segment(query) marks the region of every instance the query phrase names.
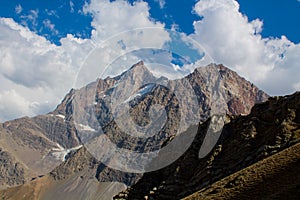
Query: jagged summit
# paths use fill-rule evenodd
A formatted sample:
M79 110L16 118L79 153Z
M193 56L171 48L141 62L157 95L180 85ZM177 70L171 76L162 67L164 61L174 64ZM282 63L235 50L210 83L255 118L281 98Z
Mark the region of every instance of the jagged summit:
M144 62L142 60L138 62L132 66L129 70L139 67L145 67Z
M139 61L139 62L135 64L122 74L132 73L133 74L138 74L136 75L141 74L139 75L145 74L152 75L152 73L147 67L144 63L143 61Z
M124 73L128 72L137 73L150 73L152 74L145 64L144 63L143 61L139 61L139 62L133 65L126 71Z
M115 81L127 79L129 77L136 77L140 76L140 79L144 79L148 78L149 80L153 80L154 75L152 73L147 67L144 63L143 61L139 61L139 62L133 65L127 70L125 71L121 74L112 78L107 78L104 80L111 79L109 80L113 79Z

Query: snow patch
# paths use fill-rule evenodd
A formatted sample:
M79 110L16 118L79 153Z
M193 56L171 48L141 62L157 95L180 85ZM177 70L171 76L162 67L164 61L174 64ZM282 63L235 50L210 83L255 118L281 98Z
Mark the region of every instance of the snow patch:
M60 144L56 143L57 148L52 148L52 151L63 151L64 149Z
M149 92L154 88L155 84L149 84L147 85L138 91L139 94L142 95L143 95Z
M95 132L96 130L89 126L88 125L78 124L78 126L79 126L81 131L86 131Z
M57 114L56 116L61 118L64 119L65 119L65 116L60 114Z
M80 149L83 146L81 145L68 149L65 149L60 145L57 143L56 142L57 148L53 148L52 151L53 151L52 154L57 160L65 161L66 157L70 152Z
M139 90L138 89L137 93L134 94L124 101L124 103L128 103L129 102L137 97L143 96L144 95L150 92L151 92L155 85L156 84L149 84L147 85Z

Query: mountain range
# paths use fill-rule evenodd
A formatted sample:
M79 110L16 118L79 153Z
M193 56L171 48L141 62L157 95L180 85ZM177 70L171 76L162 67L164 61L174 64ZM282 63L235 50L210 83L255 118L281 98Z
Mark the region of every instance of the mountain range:
M190 74L178 80L170 80L165 77L155 77L142 62L139 62L118 76L99 79L79 89L71 89L55 110L47 114L30 118L25 117L0 124L0 189L1 199L113 199L148 199L178 199L186 197L190 199L200 199L202 194L210 198L219 195L231 194L236 198L251 194L251 188L262 184L261 180L267 179L266 184L272 182L278 173L282 177L284 169L291 169L290 177L294 178L292 184L277 194L280 198L287 191L295 191L299 186L299 177L292 171L297 169L299 156L298 142L299 138L299 93L284 97L273 97L268 100L269 96L254 85L223 65L212 64L198 67ZM156 151L172 143L177 135L190 135L194 137L190 145L185 145L187 151L180 153L173 158L175 162L153 171L149 170L141 173L139 168L129 168L125 172L120 166L121 156L115 156L108 161L99 159L96 151L91 146L99 136L99 131L103 132L118 148L138 152L151 152ZM219 137L209 142L213 148L199 158L200 147L206 142L205 134L212 123L212 118L221 113L225 124ZM269 178L252 178L248 184L249 170L256 174L262 173L272 168ZM268 197L280 188L279 184L264 195ZM260 169L254 166L261 162L267 167ZM135 137L143 131L150 137ZM166 112L162 114L156 105L161 105ZM136 124L139 131L131 130L132 124ZM266 158L276 163L269 167ZM280 163L284 155L288 155L287 160ZM141 160L138 154L130 159ZM111 146L103 146L105 152ZM154 163L155 156L149 160ZM130 116L131 121L125 120ZM240 191L235 193L228 190ZM117 121L116 116L121 117Z

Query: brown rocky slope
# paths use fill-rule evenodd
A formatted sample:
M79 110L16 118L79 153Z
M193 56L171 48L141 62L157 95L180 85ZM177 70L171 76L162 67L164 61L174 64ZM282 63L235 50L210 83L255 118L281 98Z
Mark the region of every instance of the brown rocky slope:
M198 154L203 141L203 135L208 127L209 121L200 125L197 136L188 151L175 162L166 168L157 171L144 174L142 178L133 186L115 197L114 199L181 199L199 190L201 190L187 199L199 199L206 198L216 199L227 196L222 196L228 188L234 188L239 185L249 186L254 183L250 188L263 187L268 191L273 191L277 189L289 188L276 196L280 199L286 199L290 190L295 192L300 186L298 170L300 157L299 152L300 126L300 91L295 94L283 97L272 97L267 102L255 105L249 115L245 116L231 117L230 122L224 126L221 137L212 152L204 158L199 159ZM254 192L246 187L237 187L238 193L234 196L227 195L228 199L235 197L235 199L244 199L248 197L259 199L266 197L264 193ZM254 176L260 176L260 181L249 182L245 177L249 178L249 175L254 180ZM267 189L273 182L278 185L271 190ZM234 173L240 174L228 178L224 178ZM291 180L281 179L286 175ZM262 173L263 171L265 176L261 179ZM249 171L240 171L245 168ZM278 152L282 153L276 156ZM275 163L277 159L279 163Z
M299 170L300 164L299 160L300 154L300 142L290 147L256 163L221 180L185 198L185 200L216 199L299 199L300 195L300 179Z

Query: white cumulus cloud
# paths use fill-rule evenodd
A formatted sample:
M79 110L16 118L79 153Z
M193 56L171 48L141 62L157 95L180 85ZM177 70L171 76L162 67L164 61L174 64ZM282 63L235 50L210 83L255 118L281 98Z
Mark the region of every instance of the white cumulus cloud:
M22 6L19 4L15 7L15 12L16 14L20 14L23 10Z
M72 13L74 13L74 3L71 1L69 1L70 11Z
M165 7L166 1L164 0L153 0L158 3L161 9L163 9Z
M21 22L23 24L21 25L28 26L28 24L31 24L34 29L37 27L38 23L39 11L38 9L34 9L36 10L31 10L26 14L20 16L22 20Z
M59 33L57 29L56 31L55 24L54 24L50 21L52 20L47 19L43 20L43 22L44 26L52 32L52 34L58 35L57 34Z
M300 60L297 55L300 44L295 44L290 41L284 36L280 38L263 38L261 34L263 26L263 22L258 19L251 21L244 15L239 12L239 4L234 0L201 0L195 6L194 10L198 15L203 16L202 20L194 22L195 33L191 36L196 40L204 47L207 52L217 63L221 63L235 70L240 74L256 84L271 95L280 95L290 93L296 90L300 70L297 66Z
M147 3L142 1L135 2L133 5L129 4L127 1L121 0L111 2L106 0L91 0L91 3L87 5L84 9L85 14L86 13L90 12L93 16L92 26L95 29L91 38L98 41L102 41L122 32L129 31L138 28L152 27L163 28L165 25L158 22L155 22L150 19L149 7ZM148 38L151 42L155 42L157 39L155 36L155 39ZM161 42L159 39L157 42Z
M126 52L141 48L162 48L166 41L170 41L169 34L163 29L165 24L152 20L149 13L149 5L141 0L131 4L124 0L108 1L110 0L92 0L83 7L83 14L91 13L93 18L91 25L93 29L91 39L81 39L69 34L60 40L62 46L57 46L23 26L30 22L34 27L37 23L38 10L31 10L26 16L21 8L17 6L15 12L22 12L22 26L10 18L0 18L0 121L7 120L27 115L31 116L48 112L54 109L71 87L77 79L79 87L99 77L106 66L121 55L122 62L127 68L138 59L133 56L126 56ZM264 38L260 35L263 28L263 22L258 19L251 21L239 12L239 4L233 0L202 0L197 2L194 9L195 13L204 17L202 20L194 22L195 32L189 36L196 40L217 63L222 63L235 70L270 94L286 94L300 89L299 72L299 65L300 45L290 41L284 35L280 38ZM125 69L121 67L107 70L107 74L116 74ZM45 21L43 25L55 31L55 26L49 21ZM76 79L79 70L83 75ZM163 7L165 1L159 1ZM92 51L97 48L101 51ZM150 27L155 29L146 29Z
M31 116L48 112L54 109L68 91L74 86L74 82L80 69L86 58L89 53L95 48L102 48L101 54L89 59L90 66L95 67L93 73L88 72L92 77L83 77L80 83L84 85L98 77L101 71L106 66L111 63L115 56L122 54L124 50L119 48L112 43L120 42L112 39L102 47L99 47L112 36L122 32L134 29L149 27L154 27L162 30L159 35L141 31L135 36L125 34L123 38L115 37L121 39L127 47L137 47L141 46L161 47L168 38L168 34L163 31L164 24L152 21L150 17L148 4L144 2L138 2L132 5L126 1L120 0L112 2L100 0L92 0L90 4L85 4L84 13L90 12L93 16L92 26L94 28L91 39L80 39L69 34L64 38L61 39L61 47L51 43L43 37L33 32L9 18L0 18L0 99L0 121L7 120L27 115ZM31 10L28 15L21 16L24 25L29 22L35 25L37 24L38 10ZM46 20L43 25L54 31L56 30L54 24Z
M0 18L0 57L2 58L0 61L0 95L3 95L0 99L0 104L5 106L1 112L1 118L10 119L26 115L30 116L47 112L54 108L64 95L72 86L72 82L79 66L74 64L74 57L78 56L76 49L76 45L72 46L72 50L74 54L70 54L71 51L68 46L63 47L56 46L48 41L43 37L37 35L26 28L18 24L11 19ZM14 101L19 101L14 108ZM11 98L11 103L6 101ZM22 105L20 102L24 102ZM16 109L20 111L18 113Z

